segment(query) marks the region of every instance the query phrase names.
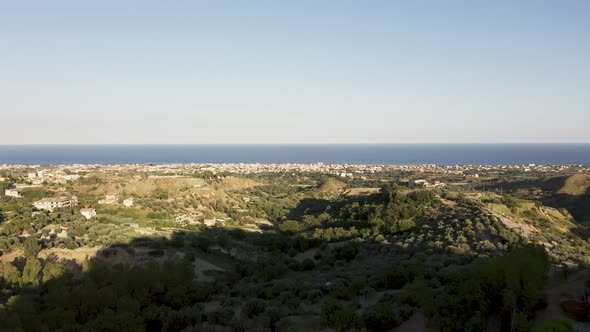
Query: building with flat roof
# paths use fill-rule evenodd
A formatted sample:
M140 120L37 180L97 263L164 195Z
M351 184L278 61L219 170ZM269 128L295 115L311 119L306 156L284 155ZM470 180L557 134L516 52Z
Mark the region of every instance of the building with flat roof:
M72 196L69 200L65 195L60 197L56 197L44 198L40 200L33 203L34 207L41 210L46 210L51 212L58 208L62 208L71 206L75 206L78 204L78 200L76 196Z

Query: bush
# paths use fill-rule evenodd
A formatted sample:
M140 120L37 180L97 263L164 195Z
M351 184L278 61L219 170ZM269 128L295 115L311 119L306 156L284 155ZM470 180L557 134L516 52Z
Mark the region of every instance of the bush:
M357 242L349 242L344 245L336 248L332 251L334 251L334 255L336 259L340 259L344 260L348 262L354 259L356 256L359 250L360 244Z
M408 305L395 303L396 302L385 302L383 303L379 303L371 307L367 308L363 315L363 319L367 328L372 331L385 331L400 325L400 324L408 319L413 313L414 309Z
M402 266L393 265L383 269L381 273L376 277L372 281L372 287L376 289L398 289L402 288L405 284L413 280L413 273L406 268Z
M207 314L207 321L211 323L212 324L220 325L222 326L227 325L230 320L234 317L234 311L228 308L221 308L219 309L214 311Z
M321 314L322 320L328 325L339 331L348 331L352 329L362 327L362 321L355 309L349 306L342 306L336 299L329 299L322 305Z
M301 265L301 269L305 271L313 270L315 266L315 264L313 260L309 258L307 258L303 260Z
M300 231L300 226L298 222L293 220L287 220L283 222L279 225L280 232L281 231L285 233L292 234Z
M164 251L160 249L156 249L154 250L150 250L148 254L151 256L156 257L162 257L164 255Z
M242 309L242 314L249 318L253 318L258 315L264 312L266 308L266 304L263 301L255 299L257 300L252 300L245 303Z

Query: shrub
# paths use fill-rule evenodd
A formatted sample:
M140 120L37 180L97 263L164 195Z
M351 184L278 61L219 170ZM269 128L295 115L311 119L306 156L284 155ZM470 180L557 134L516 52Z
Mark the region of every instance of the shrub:
M321 314L322 320L328 325L339 331L348 331L362 326L362 321L355 309L349 306L342 306L336 299L329 299L322 305Z
M298 222L293 220L287 220L283 222L279 225L280 232L281 231L285 233L292 234L300 231L300 226Z
M383 303L379 303L366 309L366 310L363 314L363 319L367 328L372 331L385 331L393 328L399 325L410 317L413 313L414 309L408 305L395 303L396 302L385 302Z
M264 312L266 308L266 304L263 301L255 299L257 300L252 300L245 303L242 309L242 314L249 318L253 318L258 315Z
M164 255L164 251L160 249L156 249L155 250L151 250L147 253L151 256L154 257L162 257Z

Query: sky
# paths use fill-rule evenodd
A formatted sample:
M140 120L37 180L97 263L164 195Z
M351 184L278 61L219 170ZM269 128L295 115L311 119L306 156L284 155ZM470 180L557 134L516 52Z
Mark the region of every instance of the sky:
M457 1L288 0L94 1L0 1L0 144L153 144L418 143L590 143L590 0Z

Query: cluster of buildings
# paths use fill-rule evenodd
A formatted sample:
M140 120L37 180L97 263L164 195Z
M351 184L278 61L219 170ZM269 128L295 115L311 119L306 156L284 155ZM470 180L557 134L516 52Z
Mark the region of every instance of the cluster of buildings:
M44 198L34 202L33 205L36 209L40 210L44 210L52 212L57 209L70 207L79 205L78 197L74 196L69 198L66 196L60 196L58 197L52 197ZM96 216L97 212L95 208L80 208L80 213L88 220Z
M445 183L442 182L438 180L436 180L432 183L429 182L423 179L419 179L414 181L414 182L416 185L420 185L425 188L441 188L445 187Z
M60 196L58 197L52 197L44 198L33 203L34 207L39 210L44 210L52 212L57 209L61 208L65 208L79 205L78 199L75 195L69 198L65 196ZM88 220L96 216L97 214L97 209L88 207L80 209L80 213Z
M63 169L51 170L46 169L42 169L35 172L28 172L27 177L30 182L35 185L39 185L45 183L65 183L68 181L73 181L79 179L81 175L75 174L67 174Z

